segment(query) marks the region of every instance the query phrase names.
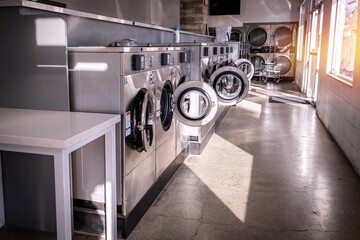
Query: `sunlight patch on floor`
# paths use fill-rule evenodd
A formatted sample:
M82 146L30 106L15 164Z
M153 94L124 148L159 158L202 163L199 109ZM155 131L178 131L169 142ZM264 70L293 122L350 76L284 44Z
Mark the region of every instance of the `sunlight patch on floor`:
M246 100L244 100L235 106L238 108L241 108L247 111L248 111L247 114L257 119L260 119L262 110L262 105L257 103Z
M183 163L197 175L197 176L218 199L243 223L245 223L248 200L250 188L253 163L253 156L229 142L223 138L215 134L204 151L201 156L191 156Z

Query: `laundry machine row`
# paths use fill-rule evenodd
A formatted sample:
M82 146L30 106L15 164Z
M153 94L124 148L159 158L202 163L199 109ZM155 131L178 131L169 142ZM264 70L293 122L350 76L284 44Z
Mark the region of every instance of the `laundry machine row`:
M174 104L175 88L182 77L183 71L179 64L185 65L189 58L188 54L181 48L129 47L78 47L69 49L69 70L71 111L78 111L122 114L122 120L121 125L117 126L117 174L118 178L117 201L119 217L119 234L126 236L145 212L160 192L162 188L180 166L179 162L168 170L176 157L176 140L175 135ZM91 143L73 154L74 187L75 229L90 232L101 233L104 225L102 214L98 214L99 210L103 209L104 197L104 186L100 183L104 177L104 167L101 160L104 156L104 150L101 146L102 139ZM165 180L162 176L167 171Z
M85 47L69 48L69 71L71 111L79 111L122 114L122 123L117 128L117 171L118 181L117 198L119 227L118 233L126 237L135 226L182 162L183 158L192 148L192 141L201 144L201 140L212 131L222 105L231 106L242 100L248 92L249 85L246 75L236 67L228 66L230 50L229 46L206 44L196 44L196 46L132 47ZM73 154L75 229L91 232L101 233L104 224L103 215L98 212L103 209L104 197L104 188L102 184L104 176L104 168L103 164L104 150L101 144L104 138L89 144ZM206 63L218 66L211 73L210 79L203 79L201 71L194 72L191 67L196 66L199 71L206 58ZM175 160L180 156L182 160Z

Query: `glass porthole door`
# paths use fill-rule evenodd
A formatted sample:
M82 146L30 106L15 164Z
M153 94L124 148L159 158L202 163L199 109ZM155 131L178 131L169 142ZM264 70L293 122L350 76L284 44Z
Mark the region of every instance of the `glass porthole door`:
M126 143L130 148L139 152L145 151L149 150L153 142L154 134L154 97L152 93L145 88L141 88L133 99L129 105L127 112L130 112L130 134L126 136Z
M174 93L173 100L173 106L175 115L179 121L186 125L195 127L204 125L212 120L215 116L217 111L218 105L218 100L216 94L214 90L209 84L202 81L186 81L177 88Z
M236 67L228 66L217 69L212 75L211 78L211 83L217 95L220 104L227 105L234 105L238 103L243 100L246 96L249 90L249 82L248 78L245 73Z

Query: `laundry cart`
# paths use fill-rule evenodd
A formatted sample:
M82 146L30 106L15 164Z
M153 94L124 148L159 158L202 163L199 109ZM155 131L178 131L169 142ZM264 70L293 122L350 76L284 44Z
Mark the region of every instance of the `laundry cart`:
M280 76L282 64L277 63L273 63L266 62L262 63L263 66L260 74L260 78L263 83L266 84L269 79L274 79L272 80L276 83L279 83L280 81Z

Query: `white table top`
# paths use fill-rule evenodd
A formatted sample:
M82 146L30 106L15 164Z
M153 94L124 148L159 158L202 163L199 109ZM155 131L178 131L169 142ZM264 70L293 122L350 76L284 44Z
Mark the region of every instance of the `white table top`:
M0 108L0 144L11 144L38 147L43 147L64 149L82 140L86 139L93 134L112 126L120 121L120 115L112 114L87 113L79 112L65 112L57 111L35 110L24 109Z

